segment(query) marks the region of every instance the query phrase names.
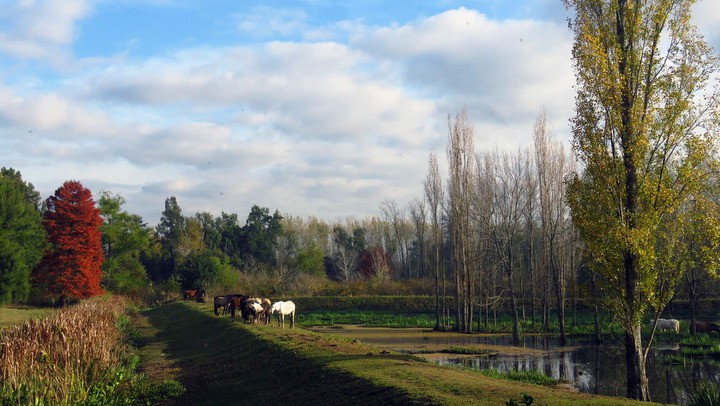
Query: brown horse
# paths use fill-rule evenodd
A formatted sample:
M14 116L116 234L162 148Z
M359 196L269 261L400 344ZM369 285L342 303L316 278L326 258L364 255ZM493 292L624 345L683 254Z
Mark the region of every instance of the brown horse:
M185 290L184 293L184 300L195 300L196 298L197 290Z
M701 333L708 333L715 332L719 334L720 334L720 326L714 323L710 322L702 322L696 321L694 325L695 329L696 332Z
M231 318L235 318L236 311L239 309L242 312L243 307L247 301L247 296L237 296L233 295L229 300L229 305L231 313Z
M258 314L258 318L263 321L264 324L268 324L270 322L272 314L272 303L269 299L265 298L263 298L260 304L262 308L262 311Z
M214 312L216 316L219 316L220 314L219 310L222 309L224 315L229 311L230 301L233 296L231 295L226 295L224 296L217 296L213 298L214 306Z

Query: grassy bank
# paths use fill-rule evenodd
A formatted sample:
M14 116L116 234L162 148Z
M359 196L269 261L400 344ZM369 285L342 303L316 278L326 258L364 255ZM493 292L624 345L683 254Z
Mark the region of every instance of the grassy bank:
M178 379L188 390L175 404L218 404L230 402L254 402L304 404L405 404L492 405L504 404L511 399L520 399L523 392L531 395L538 404L563 405L606 405L641 404L620 398L601 397L575 393L559 388L527 384L491 378L472 371L439 366L408 355L383 354L379 349L338 337L311 332L303 329L283 330L273 326L251 326L222 317L214 317L210 306L196 303L175 303L141 313L137 323L143 345L141 349L143 371L152 379Z

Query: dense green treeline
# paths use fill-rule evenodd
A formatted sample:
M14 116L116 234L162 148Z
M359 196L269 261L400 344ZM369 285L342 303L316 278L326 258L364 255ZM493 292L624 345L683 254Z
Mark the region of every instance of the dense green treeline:
M373 229L359 225L328 224L316 218L308 222L254 205L243 222L237 214L222 213L218 217L204 211L187 217L174 196L167 198L157 227L149 227L140 216L126 211L124 196L107 191L100 191L97 202L79 182L68 181L44 202L38 192L13 168L3 168L0 183L0 302L62 304L106 291L136 297L153 303L179 296L182 289L202 289L214 294L236 291L276 294L331 284L366 279L389 278L392 272L389 256L383 245L378 219L372 219ZM378 237L370 240L364 237L367 229ZM97 251L94 247L95 233L99 237Z

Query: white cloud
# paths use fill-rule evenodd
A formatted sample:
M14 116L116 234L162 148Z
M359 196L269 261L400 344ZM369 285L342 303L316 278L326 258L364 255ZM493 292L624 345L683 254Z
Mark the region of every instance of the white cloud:
M70 46L77 36L77 21L87 16L90 11L90 6L87 0L28 0L15 3L3 2L3 11L0 15L0 51L8 54L14 57L32 59L46 59L51 62L57 64L65 62L69 59Z
M707 42L714 47L716 53L720 52L720 3L716 0L699 0L693 7L692 12L693 20L697 25L699 30L705 37Z
M573 77L570 56L572 39L565 26L547 22L523 20L494 21L474 10L457 9L409 25L381 29L371 35L355 39L355 43L367 52L395 63L410 84L425 94L442 101L438 104L439 110L451 113L465 106L478 127L490 129L497 124L510 128L520 125L530 129L536 116L545 108L551 120L566 121L573 108ZM528 138L524 130L509 138L516 144Z
M237 21L237 26L239 30L254 37L267 38L273 38L295 34L308 29L306 22L307 16L306 12L301 9L279 9L266 6L258 6L246 13L238 13L233 16Z
M216 47L204 45L146 59L120 58L95 61L82 72L70 73L54 89L29 92L0 87L0 148L10 149L7 165L17 168L47 196L66 179L77 179L93 191L108 190L124 195L129 211L140 214L151 225L158 221L165 198L175 195L186 216L198 211L238 213L242 218L254 203L294 215L332 219L377 214L379 203L388 197L402 203L421 195L428 154L434 150L443 161L446 138L446 116L466 106L476 125L477 149L528 143L535 118L545 106L556 128L566 126L573 104L569 33L564 25L533 21L494 21L475 11L460 8L409 24L375 28L344 20L329 27L305 27L302 13L281 14L272 29L290 35L323 37L322 30L353 33L349 43L295 41ZM23 134L19 140L5 134Z

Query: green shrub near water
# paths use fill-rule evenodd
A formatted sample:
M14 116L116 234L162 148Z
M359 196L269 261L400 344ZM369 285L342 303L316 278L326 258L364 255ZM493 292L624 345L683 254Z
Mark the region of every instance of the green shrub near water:
M273 300L291 300L297 305L299 323L306 326L315 325L354 324L377 327L410 327L431 328L435 327L435 297L431 295L419 296L386 296L376 295L360 296L342 295L340 296L270 297ZM594 333L594 323L592 314L587 312L578 314L576 327L572 325L570 318L567 319L567 332L571 335L590 335ZM498 314L497 318L492 316L487 325L481 320L481 330L485 333L505 333L512 332L512 318L506 314ZM536 333L547 332L542 330L542 323L538 317L534 329L530 319L521 320L521 329L523 333ZM603 334L622 335L622 330L619 325L608 320L602 320ZM551 317L548 332L558 332L559 328L555 317ZM455 300L451 297L446 297L447 304L451 309ZM477 329L477 315L473 323L473 330Z
M551 385L555 385L560 382L540 372L534 371L512 371L502 372L490 369L485 369L483 370L479 370L479 373L485 376L493 378L534 384L547 386Z
M389 327L398 328L409 327L432 328L435 324L435 319L427 314L399 314L387 312L376 312L352 310L348 311L313 311L298 313L297 319L299 325L306 326L331 326L338 324L360 325L370 327Z
M435 308L435 300L434 296L312 296L287 299L278 298L277 300L292 300L298 308L304 311L324 311L328 312L337 311L370 311L395 312L404 314L413 313L427 313L434 314ZM449 303L452 303L452 299L448 297Z
M706 382L700 382L695 389L688 401L687 406L715 406L720 405L720 386Z

